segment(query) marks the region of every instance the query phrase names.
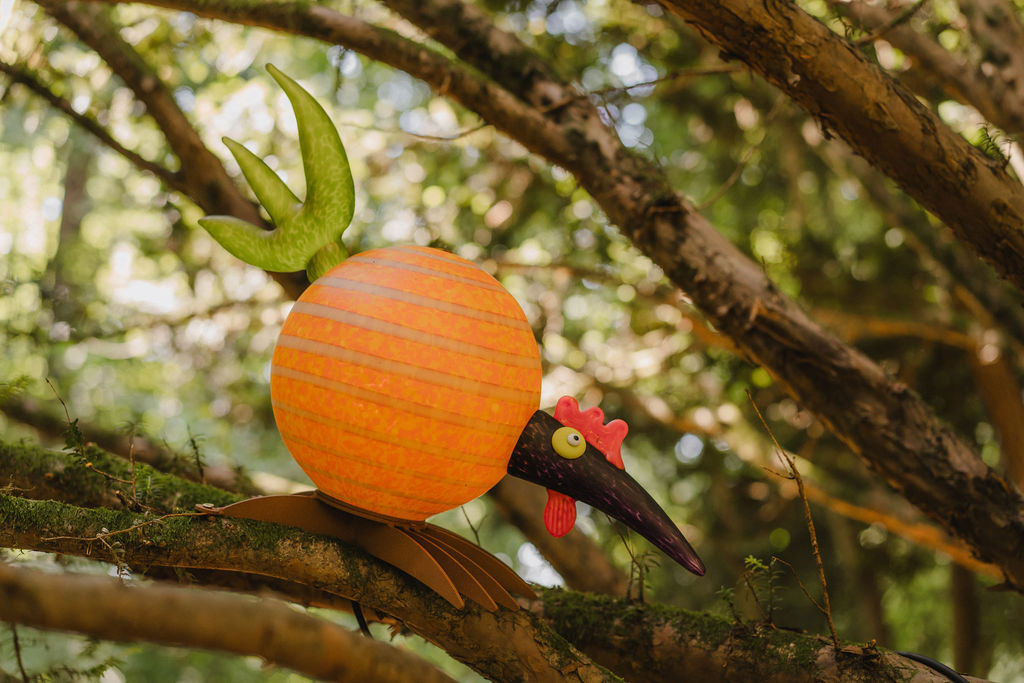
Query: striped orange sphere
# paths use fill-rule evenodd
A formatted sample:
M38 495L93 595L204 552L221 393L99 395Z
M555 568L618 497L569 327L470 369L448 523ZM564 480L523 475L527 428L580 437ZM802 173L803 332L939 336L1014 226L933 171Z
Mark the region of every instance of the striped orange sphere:
M492 277L472 263L445 251L422 247L390 247L353 255L316 281L299 298L285 322L272 358L271 395L277 425L289 451L321 491L354 507L397 518L417 521L467 502L487 491L505 475L507 463L521 432L539 404L541 376L539 352L529 324L515 299Z

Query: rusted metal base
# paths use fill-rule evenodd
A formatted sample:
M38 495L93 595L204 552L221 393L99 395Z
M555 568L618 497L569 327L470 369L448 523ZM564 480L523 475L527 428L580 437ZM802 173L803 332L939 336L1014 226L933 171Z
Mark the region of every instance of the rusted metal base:
M499 605L515 611L519 607L511 592L530 598L536 597L530 586L495 556L458 535L432 524L380 517L355 509L317 491L296 494L255 497L222 507L197 506L197 510L214 515L274 522L333 537L357 547L407 573L432 589L456 607L463 608L467 597L490 611L495 611Z

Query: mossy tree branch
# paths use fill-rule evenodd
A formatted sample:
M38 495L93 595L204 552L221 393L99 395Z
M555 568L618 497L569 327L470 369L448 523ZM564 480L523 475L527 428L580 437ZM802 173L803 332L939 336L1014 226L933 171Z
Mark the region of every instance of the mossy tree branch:
M93 445L86 445L77 453L51 451L28 442L12 443L0 441L0 487L9 487L9 491L21 497L43 500L54 500L85 507L103 507L115 510L132 509L160 514L191 510L196 504L207 503L225 505L241 499L239 495L163 472L143 463L135 463L133 472L132 464ZM131 500L131 486L122 482L131 480L135 477L137 500Z
M793 681L860 681L867 682L890 681L941 682L949 679L929 668L889 650L848 645L837 653L826 638L754 624L743 624L716 616L641 604L622 599L549 590L543 596L538 611L556 630L595 660L632 682L673 683L684 678L689 680L781 683Z
M859 53L854 44L833 32L792 2L749 3L744 0L667 0L664 4L708 39L742 61L814 116L826 131L834 132L923 206L932 212L1016 287L1024 290L1024 187L1003 168L985 157L893 79Z
M6 521L0 532L0 546L82 556L113 563L143 574L150 567L200 568L253 574L311 586L352 600L398 619L405 627L439 646L485 676L505 681L526 675L532 680L558 681L571 680L601 681L615 679L562 639L541 620L526 611L489 613L472 606L459 611L411 578L357 550L328 539L277 525L251 521L182 517L147 519L137 513L99 508L87 509L54 502L0 496L0 516ZM133 529L114 536L103 530Z
M471 605L459 611L399 571L335 541L273 524L216 518L174 517L146 524L138 513L100 508L86 509L52 501L38 501L0 495L0 515L6 522L0 530L0 546L90 557L143 573L154 567L199 568L248 573L306 585L354 600L397 619L404 627L438 645L485 676L500 680L601 681L616 678L568 643L579 643L595 657L601 657L621 675L632 677L638 669L649 668L648 680L677 680L681 674L705 680L737 681L754 679L770 681L903 680L897 676L920 675L919 681L937 680L922 666L886 654L853 650L835 657L829 645L816 637L738 626L720 618L559 591L547 591L529 610L486 612ZM131 528L129 532L112 536L103 531Z
M0 496L0 546L83 556L114 563L138 573L251 592L269 588L303 603L342 609L350 598L393 619L488 676L507 677L522 657L532 678L556 680L567 671L578 671L580 680L604 680L607 675L562 641L554 632L628 680L677 680L681 671L709 680L868 680L851 676L860 669L876 676L919 666L889 653L869 651L837 658L819 638L740 625L718 617L633 603L625 599L594 596L556 590L543 592L540 601L519 612L486 613L473 607L457 611L412 579L354 548L286 527L243 520L158 516L185 511L202 502L226 504L239 496L137 465L134 477L149 484L139 487L139 500L150 512L133 511L117 480L132 476L130 464L91 445L77 455L44 450L34 445L0 443L0 479L11 482L9 491L23 497ZM31 500L26 496L50 497L73 503Z
M166 443L159 443L153 438L120 430L111 430L80 422L78 426L84 438L98 447L127 461L130 455L138 463L145 463L158 471L172 473L192 481L208 483L217 488L252 495L260 495L261 491L243 472L225 465L199 467L194 459L173 451ZM31 398L18 396L4 400L0 398L0 413L39 432L44 442L62 439L68 425L66 414L59 414L59 405L52 401L48 403Z

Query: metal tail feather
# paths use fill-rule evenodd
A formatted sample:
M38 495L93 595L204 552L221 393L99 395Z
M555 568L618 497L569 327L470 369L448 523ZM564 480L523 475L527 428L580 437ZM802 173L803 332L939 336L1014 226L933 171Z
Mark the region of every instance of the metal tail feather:
M531 588L502 562L479 547L451 532L423 522L409 522L407 526L361 517L350 508L343 510L333 506L314 491L297 494L256 497L221 507L197 506L197 510L219 516L274 522L296 527L309 532L326 535L361 548L371 555L405 572L427 586L457 608L464 607L466 597L489 611L495 611L499 605L515 611L519 606L510 593L536 598Z

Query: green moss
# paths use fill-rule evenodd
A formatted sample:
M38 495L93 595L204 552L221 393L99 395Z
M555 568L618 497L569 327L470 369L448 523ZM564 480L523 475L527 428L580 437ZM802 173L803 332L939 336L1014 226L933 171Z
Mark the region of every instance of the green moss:
M81 455L47 450L30 443L11 443L0 440L0 474L4 479L28 482L39 482L51 497L57 497L66 502L89 506L108 506L131 500L133 471L130 463L95 446L86 446ZM135 495L141 507L161 513L190 510L198 503L227 504L240 499L238 495L162 472L142 463L136 463L134 469Z
M608 611L618 600L608 596L594 595L553 589L542 592L545 615L557 632L572 642L578 642L586 638L591 634L605 630L608 625Z
M551 621L550 625L538 620L534 628L547 630L547 644L552 647L556 658L555 667L560 668L567 667L578 661L578 654L573 651L574 643L585 637L590 620L585 598L583 594L558 591L550 591L544 594L545 612ZM555 600L552 604L561 603L561 608L557 610L561 618L553 617L549 609L547 599L552 592L556 592L565 599L561 601ZM609 677L618 680L612 673L606 672ZM573 638L569 633L576 633L578 638ZM574 621L574 616L577 620L583 617L583 621Z
M134 525L138 515L130 512L98 508L85 511L81 508L53 501L37 501L19 498L12 496L0 495L0 515L3 519L6 531L16 535L23 534L44 538L64 536L89 537L102 533L103 529L114 530Z
M691 634L697 637L698 641L709 650L715 650L734 633L735 624L726 618L715 615L682 610L671 610L672 624L677 632Z
M775 628L763 630L763 637L777 653L781 668L788 665L809 671L814 666L821 648L826 646L824 642L813 636Z
M571 641L579 642L600 634L614 632L617 637L636 640L638 646L656 626L669 623L676 632L695 638L709 650L713 650L728 639L733 632L734 625L726 619L713 615L670 608L662 605L637 603L624 598L556 590L544 591L545 615L550 619L555 629Z
M53 501L39 501L0 495L0 516L4 521L5 544L9 545L81 554L83 545L95 544L97 556L105 558L110 552L116 552L121 560L131 563L140 559L144 565L151 556L153 546L170 555L189 550L202 537L212 538L201 525L212 523L209 519L195 516L166 517L129 511L103 508L84 508ZM276 552L286 543L312 552L313 536L292 528L271 523L233 519L221 521L230 529L217 529L215 540L224 551L239 549ZM121 530L125 532L105 536L104 541L94 540L97 536Z
M660 605L638 604L625 599L556 590L550 590L543 593L544 612L555 630L571 642L587 650L614 641L618 650L640 653L650 650L654 632L665 624L687 641L687 647L699 647L711 653L726 645L733 654L738 667L743 662L758 662L757 675L790 669L811 672L816 671L816 660L825 643L819 637L773 628L752 628L715 615L681 610ZM862 665L871 666L870 657L863 657Z

